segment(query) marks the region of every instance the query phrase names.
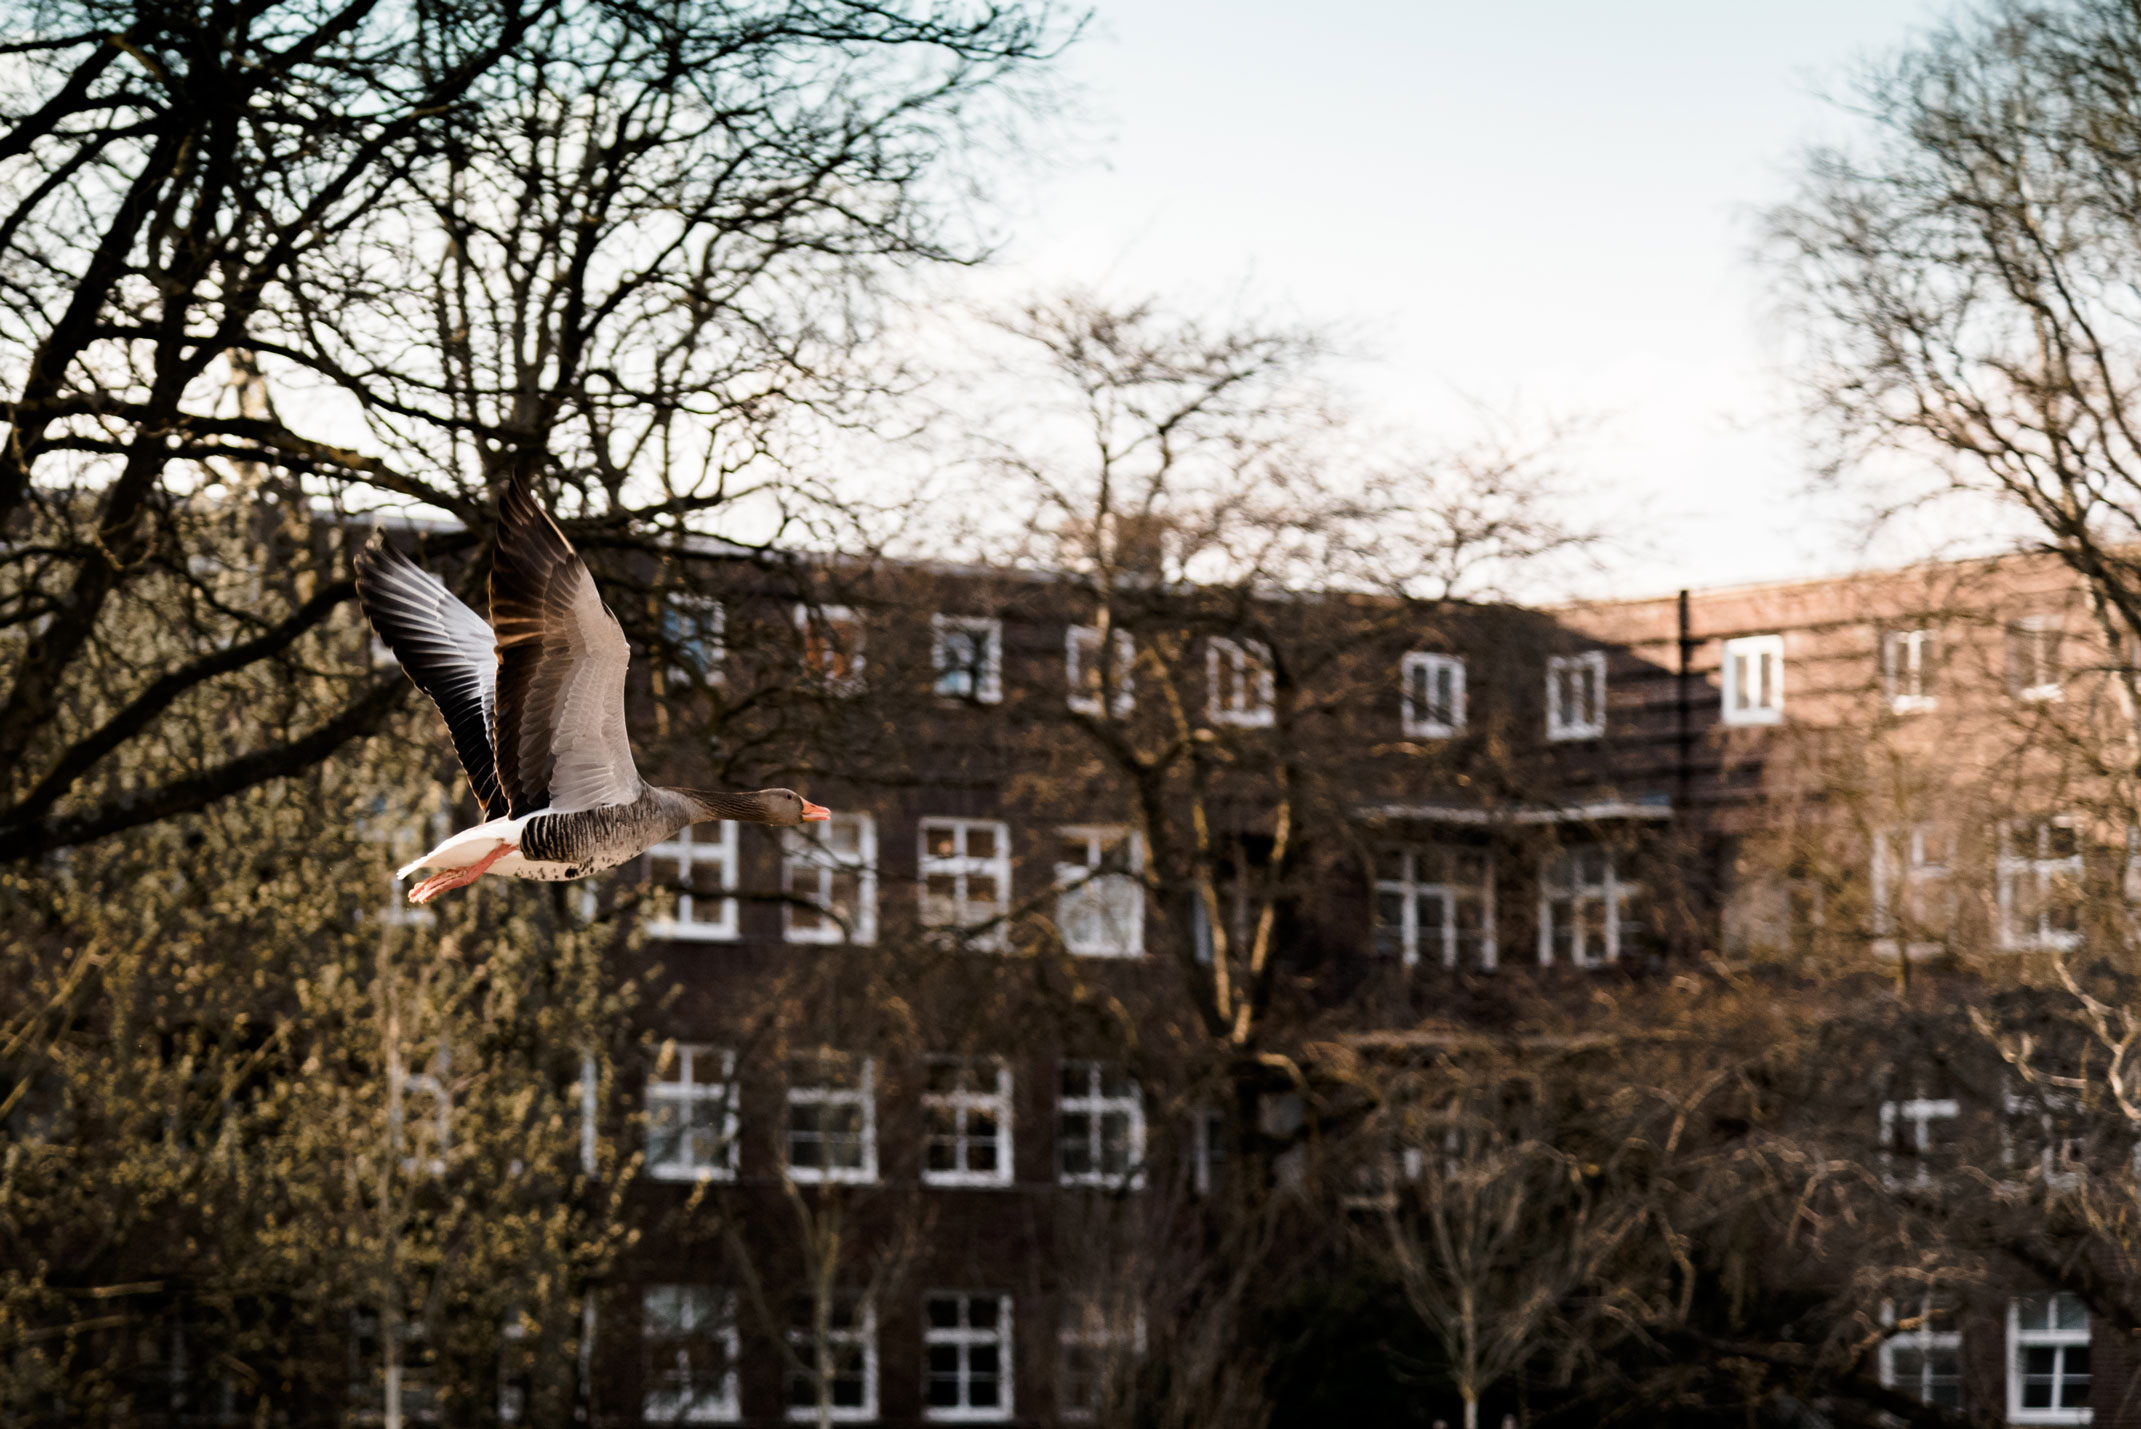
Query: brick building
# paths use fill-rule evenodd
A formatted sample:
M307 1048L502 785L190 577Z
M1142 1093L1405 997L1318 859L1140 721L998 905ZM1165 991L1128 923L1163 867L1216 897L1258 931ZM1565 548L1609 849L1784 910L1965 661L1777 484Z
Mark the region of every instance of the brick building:
M648 1018L657 1065L604 1102L621 1138L644 1123L645 1175L633 1205L650 1234L605 1306L593 1350L604 1422L1091 1422L1115 1419L1183 1265L1150 1255L1239 1164L1248 1141L1285 1142L1298 1100L1214 1067L1208 977L1229 962L1267 980L1258 1017L1288 1028L1363 1033L1492 1003L1495 979L1566 991L1584 977L1647 976L1720 947L1738 956L1797 951L1950 979L1987 950L2029 957L2077 948L2100 909L2121 907L2133 849L2101 767L2078 779L2071 752L2114 721L2116 674L2070 580L2046 562L2018 559L1552 609L1401 606L1343 597L1245 602L1193 591L1092 594L1076 582L985 571L803 568L709 561L689 597L651 597L638 716L673 719L669 774L685 783L753 767L793 770L836 819L800 834L704 824L652 852L643 871L660 901L640 956L676 989ZM1867 1369L1905 1397L2030 1425L2116 1420L2128 1388L2092 1346L2083 1302L2017 1283L1994 1297L1889 1299ZM1857 1133L1898 1183L1938 1173L1951 1129L2016 1117L1900 1064L1870 1082ZM1141 779L1134 744L1175 739L1214 752L1209 764ZM1184 847L1183 800L1202 816L1198 848Z

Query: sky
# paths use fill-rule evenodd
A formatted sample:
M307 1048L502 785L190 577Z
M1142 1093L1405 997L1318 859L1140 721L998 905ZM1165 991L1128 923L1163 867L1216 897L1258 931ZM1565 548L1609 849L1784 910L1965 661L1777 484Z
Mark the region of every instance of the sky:
M1347 370L1374 418L1460 439L1474 431L1478 405L1528 424L1574 420L1592 430L1567 461L1586 514L1607 520L1620 539L1601 567L1566 593L1611 596L1824 573L1921 554L1894 536L1867 546L1857 500L1811 490L1811 458L1786 371L1769 280L1755 258L1762 210L1792 194L1795 160L1809 142L1848 136L1855 121L1828 96L1847 94L1849 73L1935 24L1949 7L1926 0L1799 0L1790 6L1627 0L1616 6L1523 0L1494 4L1385 0L1100 0L1092 30L1066 59L1080 107L1064 157L1013 189L1010 240L985 283L1007 292L1078 284L1119 296L1155 294L1200 311L1240 307L1338 327L1361 358Z

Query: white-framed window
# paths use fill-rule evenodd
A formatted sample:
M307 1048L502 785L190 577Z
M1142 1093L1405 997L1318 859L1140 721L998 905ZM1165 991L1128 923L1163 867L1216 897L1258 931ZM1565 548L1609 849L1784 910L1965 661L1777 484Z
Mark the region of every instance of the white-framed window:
M1060 1182L1065 1185L1143 1188L1145 1170L1145 1120L1141 1089L1121 1066L1097 1061L1069 1060L1061 1065L1058 1133Z
M705 1045L665 1043L659 1051L646 1093L647 1176L658 1181L726 1180L735 1177L737 1164L738 1120L733 1052Z
M1226 1113L1221 1107L1203 1106L1192 1110L1192 1188L1197 1195L1208 1195L1224 1184L1225 1171L1229 1156L1229 1138Z
M926 926L974 931L973 945L988 949L1001 949L1005 940L999 921L1008 912L1011 876L1009 827L1000 821L931 817L920 821L919 871L921 888L921 921Z
M1723 647L1722 716L1725 723L1739 725L1780 723L1784 706L1784 651L1782 635L1760 635L1728 639Z
M1112 660L1106 659L1101 630L1097 626L1073 625L1066 628L1066 682L1068 707L1076 712L1099 718L1105 707L1117 719L1129 714L1134 706L1133 679L1135 648L1131 633L1118 629L1112 631Z
M831 819L783 831L784 938L789 943L872 945L876 932L877 860L874 818L868 813L834 813Z
M924 1341L925 1373L924 1418L942 1422L997 1422L1010 1419L1013 1411L1012 1341L1012 1297L1005 1295L934 1293L925 1297Z
M2078 1185L2087 1165L2087 1119L2081 1116L2080 1100L2075 1093L2034 1083L2024 1092L2011 1083L2002 1089L2002 1156L2008 1170L2022 1172L2034 1161L2043 1185L2050 1189L2071 1189Z
M1467 967L1491 971L1496 965L1492 856L1484 850L1426 845L1389 845L1377 851L1375 858L1375 950L1381 956L1398 958L1408 968L1424 961L1450 968Z
M1561 741L1601 738L1605 728L1606 676L1606 652L1599 649L1572 654L1548 656L1546 673L1547 739Z
M1893 712L1900 714L1914 713L1935 709L1938 704L1938 635L1933 629L1893 629L1882 632L1881 665L1884 691Z
M641 1328L644 1363L642 1419L647 1423L674 1424L734 1423L741 1420L737 1368L740 1346L733 1295L705 1285L650 1285L643 1287Z
M832 1051L792 1057L786 1097L786 1173L792 1181L807 1183L870 1183L877 1178L877 1157L874 1090L875 1059Z
M1064 1421L1081 1423L1099 1420L1121 1396L1135 1360L1145 1349L1145 1328L1142 1312L1109 1307L1094 1298L1075 1298L1064 1306L1058 1332L1057 1392L1059 1414Z
M1883 1306L1883 1322L1896 1328L1882 1340L1876 1357L1880 1384L1926 1404L1957 1409L1962 1407L1961 1335L1951 1312L1932 1294L1907 1304L1901 1316L1892 1302Z
M2050 1295L2015 1298L2008 1306L2008 1420L2016 1424L2080 1424L2090 1422L2090 1315L2080 1297L2061 1291Z
M501 1423L512 1424L522 1421L530 1396L534 1378L532 1358L527 1349L531 1323L524 1310L518 1307L506 1316L500 1331L499 1376L497 1400L497 1417Z
M1013 1081L1010 1065L999 1057L930 1057L922 1100L925 1140L922 1180L933 1185L1006 1187L1013 1183L1012 1095Z
M2081 944L2082 880L2083 864L2078 821L2068 815L2002 822L1996 867L1996 894L2001 946L2009 950L2069 950Z
M2063 621L2056 614L2025 617L2008 625L2006 633L2009 690L2018 698L2031 701L2055 701L2062 698L2062 657Z
M411 1071L397 1058L390 1067L389 1135L391 1144L408 1172L443 1176L452 1148L451 1136L453 1110L450 1049L442 1044L420 1071Z
M367 842L386 845L392 850L391 863L396 864L445 840L453 830L453 818L443 809L434 808L426 818L417 810L395 806L384 794L373 796L354 819L354 833ZM391 871L384 876L388 891L378 916L383 925L398 927L429 927L437 921L434 908L409 903L405 886ZM411 835L413 831L429 830L428 840L421 844Z
M1001 702L1002 631L1000 619L949 615L939 613L932 617L932 655L935 674L933 692L941 696L985 704Z
M595 1051L587 1050L582 1053L578 1082L579 1096L579 1163L582 1173L592 1176L598 1171L600 1092L600 1062Z
M800 642L804 673L831 694L846 696L862 691L866 668L865 628L858 614L849 607L797 605L794 609L794 619Z
M1207 676L1208 716L1212 723L1251 727L1268 727L1274 723L1275 683L1270 648L1261 641L1246 638L1238 640L1213 636L1207 640Z
M1877 955L1922 957L1938 954L1949 931L1952 849L1947 829L1924 823L1878 832L1874 839L1871 883L1872 927Z
M676 593L664 597L659 625L667 659L665 671L669 679L685 685L696 683L711 685L723 683L725 658L725 608L719 600L698 594Z
M357 1309L350 1314L352 1376L347 1387L354 1412L349 1417L358 1422L378 1423L391 1411L405 1422L440 1423L441 1400L437 1346L420 1317L403 1318L396 1323L393 1338L398 1344L394 1371L388 1372L386 1349L390 1340L376 1309ZM220 1386L229 1384L219 1376Z
M818 1420L822 1385L828 1418L834 1422L866 1422L878 1418L878 1354L874 1304L855 1292L835 1292L827 1306L827 1323L822 1339L816 1329L815 1305L807 1295L792 1299L787 1338L798 1363L789 1366L786 1418L793 1423Z
M1951 1098L1917 1097L1882 1101L1879 1112L1882 1159L1885 1178L1891 1186L1930 1183L1954 1143L1960 1111L1959 1103Z
M649 849L649 878L654 885L675 891L674 909L665 916L651 919L647 929L652 936L677 940L728 941L738 937L737 872L738 838L736 822L723 820L686 826L672 839Z
M1466 725L1466 668L1462 657L1436 652L1409 652L1401 660L1401 726L1407 738L1445 738L1460 732Z
M1601 967L1634 950L1640 931L1632 905L1641 887L1622 878L1614 852L1600 844L1575 845L1548 860L1542 872L1539 923L1539 955L1542 966L1563 963L1583 967Z
M1072 826L1059 829L1055 877L1058 890L1055 919L1066 949L1074 955L1098 957L1142 957L1144 924L1143 847L1140 835L1123 826Z

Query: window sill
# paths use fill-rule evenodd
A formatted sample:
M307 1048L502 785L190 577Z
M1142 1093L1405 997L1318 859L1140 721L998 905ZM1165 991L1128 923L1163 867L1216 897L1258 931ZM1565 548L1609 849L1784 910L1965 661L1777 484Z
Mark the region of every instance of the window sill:
M844 946L865 947L874 946L874 930L863 931L850 935L834 930L830 935L784 930L783 943L793 946Z
M653 920L646 926L649 937L681 942L734 942L740 936L734 924L704 924L679 922L671 920Z
M709 1181L734 1181L736 1172L733 1167L695 1167L668 1164L647 1167L645 1174L650 1181L674 1184L692 1184Z
M1099 1174L1059 1174L1059 1184L1065 1187L1088 1188L1115 1191L1141 1191L1146 1186L1142 1172L1124 1176L1111 1176Z
M1464 730L1464 724L1444 724L1429 722L1403 722L1402 727L1405 738L1428 739L1447 739L1455 737Z
M970 1408L962 1409L925 1407L922 1416L925 1422L940 1423L1008 1423L1013 1417L1009 1408Z
M1011 1189L1014 1183L1010 1177L989 1173L957 1172L925 1172L920 1175L922 1183L930 1187L950 1189L982 1189L1005 1190Z
M877 1180L876 1170L873 1166L868 1168L824 1170L788 1167L784 1168L783 1175L791 1182L801 1185L838 1184L843 1185L874 1185Z
M2004 953L2016 954L2073 952L2082 946L2082 936L2078 933L2071 933L2024 939L2012 939L2004 937L2000 940L1999 950Z
M673 1408L649 1404L643 1409L642 1418L646 1424L736 1424L742 1422L741 1409L734 1404L726 1402L716 1406Z

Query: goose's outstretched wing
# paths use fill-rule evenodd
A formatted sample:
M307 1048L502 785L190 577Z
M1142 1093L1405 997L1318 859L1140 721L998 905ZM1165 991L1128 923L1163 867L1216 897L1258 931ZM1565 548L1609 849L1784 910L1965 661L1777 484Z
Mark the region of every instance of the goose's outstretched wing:
M491 614L497 637L498 675L495 746L500 785L513 818L544 809L571 812L635 801L642 788L625 729L625 683L630 651L618 621L601 600L587 568L524 484L515 480L503 495L490 593Z
M493 745L498 665L495 633L485 620L456 597L440 581L390 545L382 533L376 533L355 559L355 581L360 608L418 688L435 703L445 720L457 754L487 820L505 813Z

